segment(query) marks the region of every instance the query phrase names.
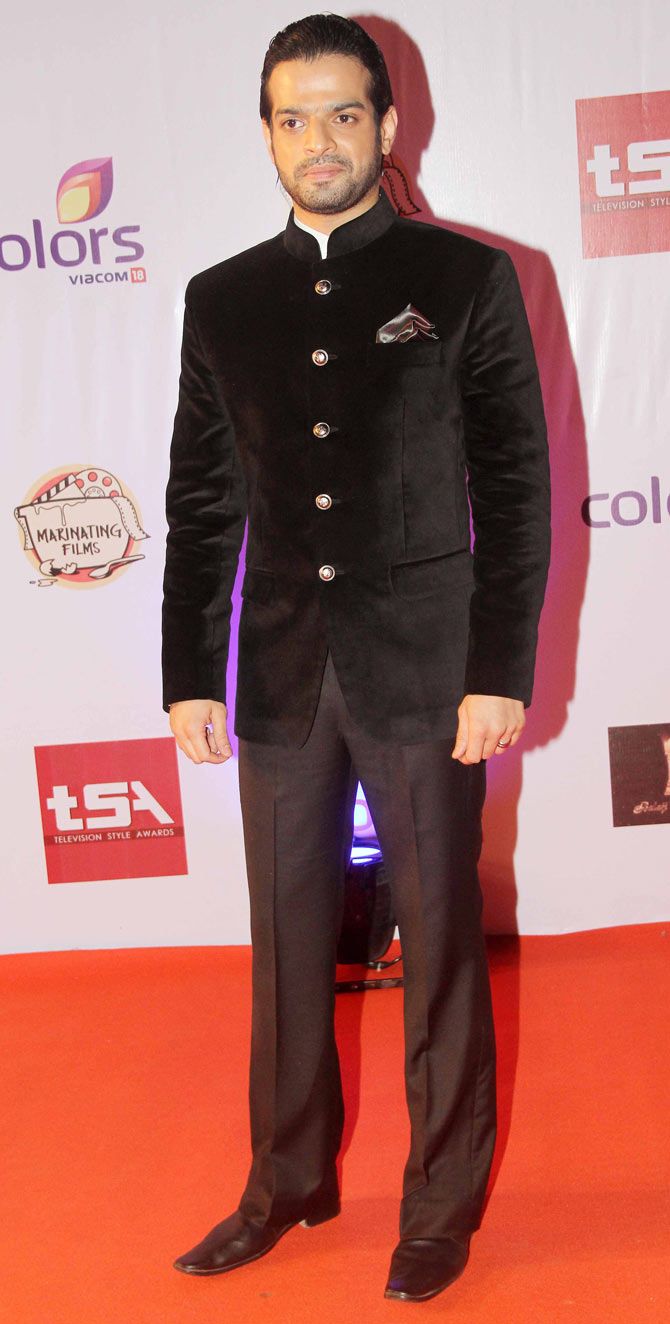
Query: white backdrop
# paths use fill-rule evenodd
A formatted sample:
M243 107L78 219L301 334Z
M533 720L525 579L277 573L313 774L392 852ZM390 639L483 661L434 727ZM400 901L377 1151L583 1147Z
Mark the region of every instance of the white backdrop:
M111 877L91 866L91 881L48 882L43 835L57 830L36 776L34 747L146 740L170 734L160 705L159 622L164 540L163 498L176 396L184 286L192 273L283 229L288 211L262 143L257 104L261 59L273 32L308 10L268 0L249 8L203 0L119 0L112 13L72 0L57 8L39 0L13 16L0 82L3 125L1 243L2 411L6 504L2 530L6 598L4 644L2 945L4 951L249 941L236 762L197 768L178 756L188 873L164 864L157 876ZM665 0L602 2L503 0L502 4L375 0L358 16L387 53L401 124L394 157L421 219L452 225L510 251L522 281L541 368L550 428L555 490L555 550L532 708L523 746L491 767L482 869L488 930L545 933L662 919L668 915L668 816L660 802L633 826L613 828L607 728L669 723L668 610L664 606L668 535L670 187L663 158L644 172L625 156L630 142L656 143L655 154L670 153L670 99L669 84L670 14ZM90 568L110 560L100 545L59 548L56 580L28 549L15 512L55 482L91 471L119 496L84 509L133 514L147 538L126 539L119 525L114 545L142 558L91 581ZM125 773L86 773L98 785L124 784L134 826L158 822L128 790L135 777L160 801L160 793L132 754ZM80 163L89 163L87 219L80 219L83 193L66 187L60 220L55 206L58 181ZM608 145L618 164L588 170L588 152ZM580 507L591 493L591 513L604 527L587 528ZM85 792L69 782L76 822ZM582 103L584 141L578 148L576 102ZM583 240L610 255L583 256ZM62 505L46 512L57 525Z

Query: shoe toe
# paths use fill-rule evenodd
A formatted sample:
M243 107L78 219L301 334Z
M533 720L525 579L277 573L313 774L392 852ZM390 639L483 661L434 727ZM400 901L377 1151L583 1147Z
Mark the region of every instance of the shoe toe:
M469 1253L469 1236L432 1239L405 1239L400 1241L393 1254L388 1279L385 1290L385 1296L405 1300L423 1300L435 1295L452 1283L462 1272L466 1265Z
M173 1261L173 1267L181 1272L200 1275L220 1273L241 1266L259 1258L268 1252L284 1234L296 1225L299 1219L288 1212L261 1225L248 1221L238 1209L233 1214L213 1227L203 1240ZM303 1220L304 1226L312 1227L339 1214L339 1201L320 1206L314 1205Z
M247 1252L244 1223L237 1211L213 1227L207 1235L194 1247L177 1258L173 1263L173 1267L185 1273L199 1274L219 1272L244 1258Z

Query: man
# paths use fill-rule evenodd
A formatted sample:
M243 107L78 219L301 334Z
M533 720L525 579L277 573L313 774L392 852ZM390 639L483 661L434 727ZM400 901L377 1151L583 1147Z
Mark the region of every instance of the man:
M300 1221L312 1227L340 1212L336 1164L342 1129L342 1095L333 1025L335 956L351 810L352 767L363 784L389 874L405 962L405 1068L412 1141L404 1175L399 1244L393 1254L385 1295L409 1301L433 1297L462 1272L480 1218L495 1139L495 1043L477 871L486 760L518 742L531 695L537 624L544 592L549 547L548 478L544 416L528 325L512 263L505 253L441 228L399 218L379 185L383 161L394 140L397 116L382 53L358 24L335 15L314 15L277 33L266 55L261 82L261 120L268 151L293 206L284 232L194 277L187 286L180 391L171 451L164 613L164 702L179 747L195 762L223 763L231 754L226 730L225 681L231 595L246 517L248 536L239 640L236 728L253 946L253 999L250 1098L253 1162L239 1206L174 1266L196 1275L223 1272L257 1259ZM474 558L470 549L470 507L475 531Z

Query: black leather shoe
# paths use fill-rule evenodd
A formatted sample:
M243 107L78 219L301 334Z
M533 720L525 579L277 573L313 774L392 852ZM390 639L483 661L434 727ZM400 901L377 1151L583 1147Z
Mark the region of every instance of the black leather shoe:
M304 1219L261 1225L249 1222L237 1211L215 1226L200 1243L174 1261L173 1267L183 1272L195 1275L210 1275L225 1272L253 1261L270 1251L280 1238L299 1223L306 1227L315 1226L337 1215L339 1211L339 1204L307 1215Z
M460 1237L448 1237L436 1239L402 1239L393 1253L388 1280L384 1293L385 1297L410 1301L426 1300L438 1294L454 1281L462 1272L468 1260L470 1236L466 1234Z

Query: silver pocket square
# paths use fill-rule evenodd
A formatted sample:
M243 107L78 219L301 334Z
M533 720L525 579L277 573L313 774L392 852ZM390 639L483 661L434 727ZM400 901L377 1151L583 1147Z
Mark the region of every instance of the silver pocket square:
M419 336L436 340L440 339L433 328L435 324L431 322L410 303L402 311L379 328L376 333L376 343L390 343L396 341L403 342Z

